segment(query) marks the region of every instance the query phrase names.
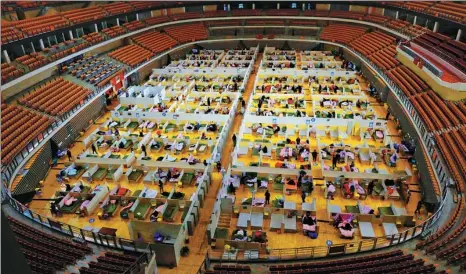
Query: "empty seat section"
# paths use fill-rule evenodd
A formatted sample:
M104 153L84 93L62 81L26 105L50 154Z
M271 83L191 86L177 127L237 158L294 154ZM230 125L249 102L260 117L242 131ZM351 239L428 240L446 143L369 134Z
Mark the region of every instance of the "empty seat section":
M232 16L258 16L262 15L262 10L257 9L251 10L253 9L237 9L232 11Z
M81 38L85 40L90 44L92 45L95 44L102 42L104 39L104 37L99 33L95 32L82 36Z
M142 63L149 60L153 55L149 50L147 50L140 46L136 45L129 45L122 47L108 54L108 56L113 58L132 67L133 67Z
M229 11L220 10L216 10L218 11L212 11L204 12L204 17L227 17L229 13L227 12Z
M1 63L1 83L3 84L7 82L17 78L24 74L23 71L19 70L19 69L12 65L7 63L3 63L2 65Z
M172 37L178 41L182 43L190 42L194 41L203 40L207 39L208 35L207 31L203 24L201 23L197 23L195 24L190 24L178 26L174 26L166 27L164 30Z
M364 13L348 11L330 11L329 15L330 17L343 18L347 18L351 19L362 20L365 15Z
M165 23L170 21L170 18L167 16L161 16L159 17L153 17L145 19L144 20L146 24L151 25L155 25Z
M427 9L426 8L426 12L432 15L443 18L449 19L455 21L461 22L465 22L466 18L466 5L462 3L446 2L439 2L432 6Z
M289 23L289 25L297 25L312 26L316 26L317 24L317 22L316 21L308 20L290 20Z
M48 16L41 16L28 19L11 22L11 25L22 31L30 36L55 30L56 29L70 25L70 23L60 15L52 15Z
M362 53L367 56L368 56L377 51L390 45L395 43L396 39L393 37L385 34L381 32L376 31L374 32L367 33L359 37L349 44L358 51Z
M86 255L91 253L92 249L85 244L81 244L75 243L70 240L64 238L60 238L50 234L43 232L25 224L11 217L8 217L9 222L24 255L31 269L38 273L54 273L59 270L63 270L67 267L65 266L74 264L77 260L81 259ZM56 255L60 253L60 257Z
M391 18L386 16L379 15L375 15L371 14L372 15L365 15L364 18L367 21L369 21L381 24L388 22Z
M7 44L7 43L23 39L25 35L9 23L8 23L3 24L2 22L1 34L1 38L2 44Z
M15 61L26 67L30 71L36 69L45 65L50 62L44 57L44 56L38 53L31 53L30 55L26 55L16 58Z
M185 20L189 19L200 18L201 17L201 13L197 12L185 12L187 13L183 13L170 15L168 16L174 21L181 20Z
M145 24L140 21L136 21L138 20L131 22L130 22L123 24L123 27L130 31L132 31L146 27L145 26Z
M147 2L137 1L133 1L129 3L134 7L134 10L148 9L149 8L158 7L162 5L164 3L160 2L148 1Z
M51 125L53 121L52 119L38 114L21 107L2 104L1 107L1 125L2 123L1 132L2 164L8 164L26 145L40 134L41 134Z
M429 50L433 53L449 62L454 66L466 74L466 64L465 60L466 52L466 44L452 39L450 37L437 33L427 31L422 34L413 40L413 42Z
M388 27L398 30L402 30L403 29L410 24L409 23L409 22L397 19L390 20L387 24Z
M366 28L358 26L348 25L337 24L333 24L328 26L323 29L321 33L320 38L324 40L345 43L343 44L348 44L352 41L361 36L366 32Z
M69 81L65 80L62 78L57 78L37 88L32 92L18 100L20 103L36 110L45 112L51 115L62 115L81 103L86 98L91 94L91 91Z
M89 46L89 45L85 40L72 39L74 40L70 40L60 43L49 48L45 48L43 51L43 54L48 56L52 61L66 57L68 55L72 54L85 48Z
M76 24L100 19L106 16L106 12L100 6L96 6L96 7L85 8L63 12L62 15L73 23Z
M179 43L174 39L165 33L155 32L156 31L151 31L136 36L132 38L137 44L151 51L155 54L162 52L175 46Z
M68 67L62 67L63 70L68 71L71 75L96 86L97 87L101 87L105 86L116 73L123 69L122 65L114 61L108 61L106 57L89 56L91 57L84 58L74 62Z
M285 23L285 21L283 20L246 20L246 26L259 25L273 25L277 26L284 25Z
M126 30L121 26L112 26L114 27L107 28L102 30L102 32L106 34L108 37L113 38L122 35L126 33Z
M102 5L102 8L107 11L110 15L114 15L131 12L134 9L133 6L128 3L122 2L116 2L110 4Z
M266 11L267 15L274 16L298 16L300 12L300 10L296 9L272 9Z

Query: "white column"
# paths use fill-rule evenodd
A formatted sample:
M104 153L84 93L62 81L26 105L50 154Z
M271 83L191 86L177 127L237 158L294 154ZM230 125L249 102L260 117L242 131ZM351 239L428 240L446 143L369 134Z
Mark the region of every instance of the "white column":
M277 3L277 9L280 9L280 3Z
M39 40L39 41L41 49L44 50L45 47L42 39Z
M439 25L438 22L435 22L434 25L433 32L437 32L438 30Z
M228 5L227 8L228 6L228 11L232 10L231 9L231 5L229 3Z
M305 8L306 6L304 2L302 5L302 10L305 11Z
M417 16L414 17L413 25L416 25L417 20Z
M21 43L22 52L23 50L23 55L26 55L25 49L23 45Z
M458 32L456 37L456 41L460 41L462 33L462 29L458 29Z
M73 30L69 30L69 34L71 39L74 39L72 31Z
M136 20L140 21L139 20L139 15L140 14L136 13Z
M116 18L117 25L120 26L119 18Z
M11 61L8 54L6 50L3 50L3 53L5 58L7 62L7 63L11 63Z
M399 15L399 11L396 11L396 15L395 18L398 19Z
M252 8L254 11L255 7L255 3L252 3Z
M34 53L36 52L36 51L32 42L30 42L32 48Z
M98 27L96 23L94 24L95 30L95 32L98 32Z

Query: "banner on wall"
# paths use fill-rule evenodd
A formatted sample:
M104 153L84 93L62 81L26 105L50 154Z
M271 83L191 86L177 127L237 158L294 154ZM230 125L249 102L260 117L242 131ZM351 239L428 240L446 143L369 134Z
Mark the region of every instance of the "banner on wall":
M124 79L124 71L120 71L111 81L111 83L113 87L113 91L116 92L121 88L123 87Z

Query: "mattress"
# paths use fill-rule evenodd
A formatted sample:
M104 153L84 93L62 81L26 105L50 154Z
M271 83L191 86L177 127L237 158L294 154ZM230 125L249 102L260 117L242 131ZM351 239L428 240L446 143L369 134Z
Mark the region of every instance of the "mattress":
M375 237L375 233L371 222L359 222L359 227L361 234L362 237L365 238L373 238Z

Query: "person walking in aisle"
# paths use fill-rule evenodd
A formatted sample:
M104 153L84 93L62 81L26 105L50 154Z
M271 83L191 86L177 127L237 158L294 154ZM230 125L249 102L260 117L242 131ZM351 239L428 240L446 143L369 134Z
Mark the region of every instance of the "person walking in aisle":
M235 134L233 134L232 139L233 143L233 147L236 147L236 144L237 138Z
M317 165L317 158L318 154L316 150L315 150L311 153L312 155L314 165Z
M421 214L420 210L422 209L423 204L422 200L420 200L417 205L416 210L413 212L416 214Z
M164 186L162 180L159 180L158 184L159 183L160 194L161 193L165 192L164 191Z
M94 154L98 154L95 144L92 144L91 147L93 155Z
M67 153L67 158L68 156L69 161L72 161L72 154L69 148L66 153Z
M267 190L266 189L265 196L265 205L270 204L270 197L271 195L269 191Z

